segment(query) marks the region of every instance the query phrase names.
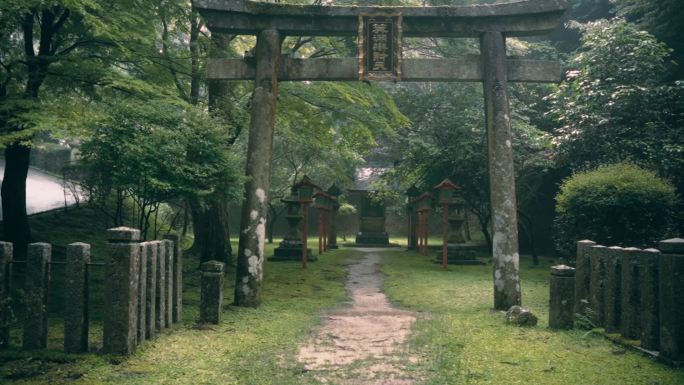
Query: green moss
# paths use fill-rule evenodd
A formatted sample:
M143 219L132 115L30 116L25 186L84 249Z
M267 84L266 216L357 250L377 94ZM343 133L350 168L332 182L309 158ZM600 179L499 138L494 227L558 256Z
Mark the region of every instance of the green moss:
M386 275L385 290L391 300L402 306L418 311L424 315L416 324L412 347L423 359L419 366L430 376L424 381L428 384L600 384L684 384L684 371L671 369L644 356L617 346L598 335L581 331L553 331L548 328L548 262L542 262L542 266L530 269L531 261L521 260L522 296L524 305L530 308L540 318L539 326L532 328L521 328L505 325L503 313L491 311L493 301L492 274L490 266L451 266L447 272L433 264L431 258L405 252L390 252L385 255L382 270Z
M298 263L265 263L263 305L257 309L232 307L234 268L228 267L226 279L223 321L219 326L198 327L199 285L198 260L185 257L184 276L184 323L141 345L133 357L125 358L95 354L69 355L61 353L63 337L61 273L56 272L50 298L50 329L47 350L26 353L17 348L0 352L0 383L25 384L244 384L300 384L315 383L296 360L297 349L320 319L319 313L342 302L347 297L343 285L348 264L359 254L352 250L337 250L326 253L304 271ZM58 218L51 215L43 216L34 221L36 232L43 240L61 244L77 241L95 242L102 241L103 231L81 213L78 217L82 222L61 213ZM96 298L92 302L90 343L95 352L101 347L101 306L102 278L101 273L91 281L93 294ZM14 346L20 345L21 329L16 326L12 333ZM266 246L266 256L272 255L276 243ZM317 241L310 239L310 248L317 250ZM65 226L55 225L60 219Z

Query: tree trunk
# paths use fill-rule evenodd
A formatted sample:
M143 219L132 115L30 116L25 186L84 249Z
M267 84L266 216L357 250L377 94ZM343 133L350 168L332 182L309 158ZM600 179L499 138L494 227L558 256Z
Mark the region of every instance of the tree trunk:
M14 243L15 256L22 259L26 254L27 246L31 241L31 233L27 215L26 204L26 181L29 167L30 153L30 147L16 143L8 146L5 150L5 170L1 189L3 222L3 240Z
M207 261L214 260L226 263L232 265L232 248L230 243L230 239L228 221L229 220L227 203L225 199L221 197L209 197L201 202L196 198L191 199L189 203L192 215L193 231L195 236L193 248L200 260L200 264Z

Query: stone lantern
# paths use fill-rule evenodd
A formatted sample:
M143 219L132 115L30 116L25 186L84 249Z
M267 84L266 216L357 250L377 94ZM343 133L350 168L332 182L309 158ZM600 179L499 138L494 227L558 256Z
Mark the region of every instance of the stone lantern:
M301 224L303 217L297 188L291 187L291 194L287 197L280 200L286 205L286 213L285 218L288 224L288 229L282 241L274 251L274 256L268 259L271 261L301 261L303 253L302 251L303 245L302 240ZM316 257L309 252L309 261L315 261Z
M465 210L466 204L459 192L460 188L456 189L450 188L451 193L445 193L440 201L443 206L448 228L446 232L446 252L447 258L445 263L444 252L444 244L442 252L437 257L437 262L446 267L446 264L457 265L468 265L483 264L483 262L478 260L476 257L481 248L480 245L466 242L463 233L463 225L467 219ZM442 192L446 186L444 182L437 186L442 186Z

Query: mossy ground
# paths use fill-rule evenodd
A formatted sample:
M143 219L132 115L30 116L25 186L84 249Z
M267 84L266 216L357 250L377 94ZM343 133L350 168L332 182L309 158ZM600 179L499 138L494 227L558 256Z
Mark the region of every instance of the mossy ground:
M567 331L553 331L548 328L548 283L550 262L543 260L540 266L533 267L530 259L521 260L522 297L524 306L531 308L539 318L539 325L533 328L521 328L505 325L503 313L492 311L492 277L491 266L451 266L447 272L431 261L435 256L424 257L412 252L395 251L385 253L382 270L386 275L384 289L390 299L399 305L423 314L417 321L411 348L422 358L418 368L427 373L426 384L593 384L610 385L645 384L649 385L684 384L684 370L675 370L642 355L609 342L599 334L579 330Z
M233 284L232 269L226 275L225 304L222 324L203 328L197 325L199 294L198 262L190 257L185 259L184 322L161 336L140 346L134 356L127 359L97 354L69 355L61 353L63 332L60 310L64 301L60 279L54 278L50 298L50 326L49 349L28 353L15 348L0 353L0 383L23 384L308 384L316 382L297 360L297 350L320 321L319 314L345 302L346 294L343 286L347 265L360 254L352 249L329 252L303 272L298 263L266 263L263 304L258 310L231 307ZM398 305L416 311L419 315L411 342L411 352L420 358L413 368L427 384L638 384L655 385L684 384L684 371L671 369L644 356L611 343L598 334L581 331L551 331L547 327L549 261L533 268L526 258L521 263L523 303L539 316L540 323L536 328L524 329L504 325L502 313L491 311L492 299L491 266L452 267L444 272L431 256L397 250L384 253L382 271L386 276L384 287L388 296ZM93 242L95 259L100 261L104 252L103 231L106 225L97 219L97 212L86 212L76 216L58 214L42 217L33 227L38 239L63 245L76 241ZM91 343L95 351L101 344L101 292L102 274L94 273L93 285ZM14 346L20 343L21 331L13 330ZM310 239L310 248L317 250L316 240ZM267 247L267 255L271 255L276 243ZM55 277L60 277L59 266L55 266Z
M63 325L61 317L62 292L61 273L56 268L50 295L50 332L47 350L28 352L15 348L0 352L0 383L25 384L253 384L304 384L313 382L296 360L297 347L305 340L314 326L320 322L319 316L323 310L337 306L346 299L344 284L347 267L359 254L353 250L335 250L327 253L303 271L299 263L266 263L263 294L263 305L257 309L231 307L233 292L233 269L229 267L226 275L223 320L219 326L198 326L199 286L198 262L191 258L185 258L184 279L184 322L156 338L141 345L135 355L127 359L99 354L69 355L62 353ZM103 226L89 226L84 230L65 216L58 219L51 215L40 218L33 230L41 240L62 244L80 240L100 245L93 253L103 256ZM91 347L96 351L101 345L101 275L96 275L93 280ZM49 226L57 220L63 220L71 225L71 231L55 230L57 226ZM21 344L21 329L15 328L12 332L14 346ZM271 255L278 242L267 246L266 254ZM310 239L310 247L317 250L317 240Z

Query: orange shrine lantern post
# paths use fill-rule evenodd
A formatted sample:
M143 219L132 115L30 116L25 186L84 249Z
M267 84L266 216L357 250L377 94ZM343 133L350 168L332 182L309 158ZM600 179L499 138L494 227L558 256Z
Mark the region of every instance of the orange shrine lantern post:
M449 229L449 206L455 203L455 192L459 191L460 187L452 182L448 179L446 179L433 188L437 190L438 204L442 207L443 217L443 222L442 226L443 232L442 257L442 265L445 270L448 266L448 251Z
M315 189L321 190L320 188L311 182L311 180L305 175L301 181L294 186L298 192L299 201L302 206L303 216L302 254L302 265L305 270L307 268L308 256L308 210L309 206L313 201L313 194Z

